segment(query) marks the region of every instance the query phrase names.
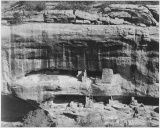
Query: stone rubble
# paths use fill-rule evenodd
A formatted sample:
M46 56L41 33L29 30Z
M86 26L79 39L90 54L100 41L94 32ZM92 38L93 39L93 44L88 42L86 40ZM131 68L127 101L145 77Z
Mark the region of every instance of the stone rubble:
M88 125L87 122L86 123L86 127L87 125L91 126L96 125L95 122L99 121L102 122L97 125L102 126L112 126L117 127L115 126L120 126L124 127L125 126L130 127L144 126L142 127L158 126L159 118L158 119L159 114L153 111L155 110L151 109L148 109L145 105L143 106L139 105L142 103L139 103L134 99L131 100L131 104L133 104L133 100L135 102L136 106L134 107L129 104L123 104L117 101L115 101L111 99L108 104L104 105L103 103L94 102L92 107L88 108L87 106L87 109L84 105L80 106L78 105L80 104L73 101L72 101L65 107L67 108L59 109L61 108L48 109L46 110L50 113L52 113L51 115L58 120L59 120L61 114L61 118L64 118L66 116L69 118L71 118L76 121L71 122L76 126L84 125L82 124L82 120L84 122L88 120L88 116L91 115L89 118L91 122ZM57 126L69 126L66 124L68 123L64 121L62 125L62 121L60 125ZM97 115L95 119L93 116L93 115ZM61 113L57 113L60 112L61 110Z

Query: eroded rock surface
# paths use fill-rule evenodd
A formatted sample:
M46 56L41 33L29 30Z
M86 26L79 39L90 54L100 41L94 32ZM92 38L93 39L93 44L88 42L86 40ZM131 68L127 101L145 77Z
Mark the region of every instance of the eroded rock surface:
M2 20L2 31L1 35L2 39L2 92L8 95L2 95L2 110L2 121L18 121L32 109L40 108L49 112L49 115L56 121L56 125L61 127L66 126L71 127L75 126L96 127L110 126L119 127L132 126L137 127L141 126L144 127L159 126L159 108L158 106L159 90L159 5L113 4L106 5L103 1L97 4L90 5L88 11L72 10L53 10L58 3L46 2L46 10L41 12L33 11L28 11L19 9L14 11L6 9L14 2L10 2L3 7ZM13 13L18 12L23 21L19 24L13 25L9 25L13 19ZM9 123L2 122L2 126L22 126L21 122ZM130 103L130 96L134 96L138 99L136 101L133 97ZM72 24L58 24L60 23L74 23ZM42 23L44 22L55 22L53 23ZM23 100L28 101L23 103ZM126 102L121 103L117 101Z
M47 84L56 90L57 84L53 82L51 85L48 81L55 77L49 76L55 73L54 69L61 70L66 70L71 72L86 69L87 72L92 71L92 72L101 71L105 68L112 69L114 74L112 82L109 84L103 85L102 90L98 86L98 90L100 89L99 95L101 95L103 91L105 95L132 95L145 96L158 97L159 88L158 84L159 80L158 76L159 72L159 52L158 31L158 27L142 27L127 25L128 26L116 25L81 25L63 24L30 23L26 24L9 26L2 26L2 30L6 32L2 34L2 55L3 61L2 65L3 75L5 82L17 89L17 93L23 92L27 97L32 96L30 90L35 89L33 95L38 93L36 88L40 81L36 81L34 86L31 79L37 80L40 79L44 81L40 86L45 87ZM46 77L42 78L37 75L37 79L34 78L34 75L28 76L31 74L36 74L39 73L46 74ZM83 83L77 81L77 85L73 85L72 89ZM27 80L24 87L23 79ZM67 79L70 80L74 83L71 77ZM112 88L118 88L117 91ZM26 92L24 88L27 88Z

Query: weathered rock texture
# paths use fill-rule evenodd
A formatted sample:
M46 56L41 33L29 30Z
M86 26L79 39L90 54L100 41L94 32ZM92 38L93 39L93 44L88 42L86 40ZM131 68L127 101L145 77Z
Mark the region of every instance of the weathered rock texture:
M124 4L111 4L107 6L102 10L102 8L100 7L95 10L93 9L96 7L91 8L88 12L78 10L72 11L74 10L59 10L47 9L45 12L47 16L46 20L52 22L69 22L70 24L71 19L79 19L74 21L76 22L74 23L81 24L89 24L89 22L83 22L83 20L88 20L92 23L99 24L109 24L114 25L125 24L129 24L127 25L133 24L141 26L154 26L158 25L159 19L159 7L156 5L149 5L143 6L145 5ZM97 9L101 10L102 12L100 13Z
M51 85L50 91L54 96L54 91L57 92L54 82L47 85L48 79L43 82L34 84L30 81L23 83L23 79L30 79L23 76L34 71L50 70L54 69L61 70L76 71L85 69L88 71L102 71L102 69L107 68L113 69L114 76L110 87L109 83L105 88L111 87L112 94L105 91L104 95L133 95L144 96L159 97L159 48L159 41L158 36L159 34L158 27L142 27L127 25L84 25L62 24L31 23L26 24L9 26L2 26L2 49L2 74L4 83L14 87L13 89L15 94L18 94L22 98L36 100L35 96L42 97L37 94L44 94L43 88L37 88ZM112 86L116 88L119 92L113 89ZM94 93L97 95L101 95L101 93ZM71 88L78 86L74 85ZM21 80L22 82L16 83ZM31 94L34 94L33 98Z
M148 26L152 25L156 25L157 23L157 22L154 18L154 16L157 17L154 15L153 17L152 13L153 11L149 12L151 11L149 11L150 7L149 5L148 8L145 6L140 5L126 4L125 5L119 4L112 4L110 5L104 9L105 13L107 13L107 15L111 18L116 18L116 17L135 24L142 23ZM155 6L150 6L155 8L157 7Z
M47 2L45 11L38 12L36 11L28 11L26 10L24 11L18 8L13 11L8 9L8 10L3 9L2 18L3 21L8 19L9 20L13 19L13 14L16 12L20 14L22 20L25 21L31 21L44 22L42 21L48 22L67 23L88 24L102 24L119 25L123 24L130 25L132 24L142 26L158 26L159 18L159 6L157 5L148 5L122 4L111 4L105 6L105 8L102 2L99 6L99 7L94 6L95 4L91 7L92 6L88 7L88 11L74 10L71 8L70 10L54 9L55 7L58 3ZM46 18L42 17L45 12ZM5 9L6 4L3 4L3 5ZM85 21L83 20L87 20L87 22ZM6 24L5 21L4 24Z

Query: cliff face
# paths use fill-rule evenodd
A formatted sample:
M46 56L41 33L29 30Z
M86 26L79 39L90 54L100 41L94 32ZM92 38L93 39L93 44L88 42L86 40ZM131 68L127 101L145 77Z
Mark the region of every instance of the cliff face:
M2 26L2 31L6 33L2 33L2 69L4 81L5 84L13 85L19 88L27 87L27 83L25 83L25 87L23 84L13 84L23 76L29 74L33 74L33 72L40 73L45 72L46 75L49 71L53 72L54 69L61 70L76 71L86 69L88 73L89 71L96 72L102 72L102 69L107 68L113 69L113 73L116 74L114 78L120 81L118 86L123 90L122 93L115 92L113 91L111 95L135 95L144 96L159 97L159 75L159 50L158 27L144 27L129 25L84 25L62 24L31 23L26 24L17 25L9 26ZM25 89L21 92L25 93ZM25 94L29 93L27 90Z

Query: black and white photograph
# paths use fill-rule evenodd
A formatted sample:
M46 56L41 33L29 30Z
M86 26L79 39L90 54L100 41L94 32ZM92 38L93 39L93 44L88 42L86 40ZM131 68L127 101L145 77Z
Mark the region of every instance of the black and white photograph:
M1 3L1 127L159 127L159 1L112 1L56 1L52 0L46 1L36 1L3 0Z

